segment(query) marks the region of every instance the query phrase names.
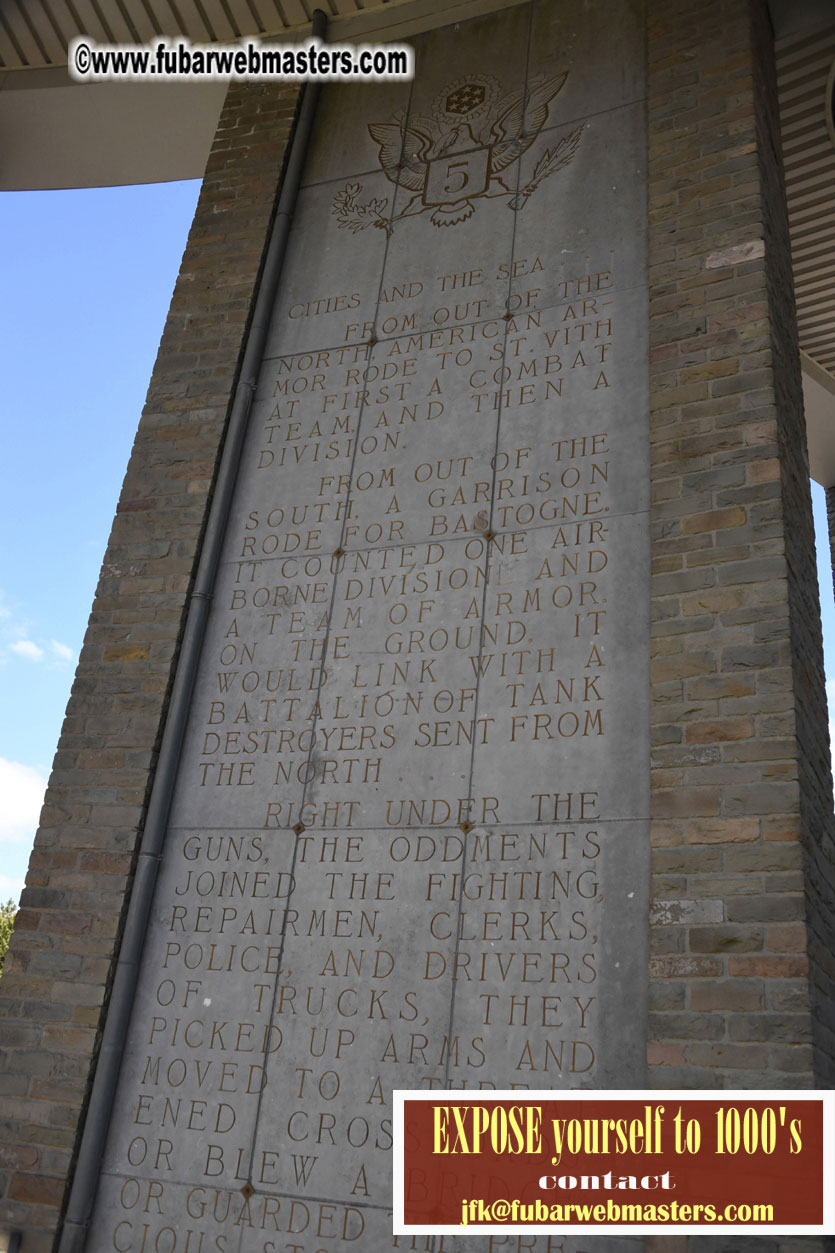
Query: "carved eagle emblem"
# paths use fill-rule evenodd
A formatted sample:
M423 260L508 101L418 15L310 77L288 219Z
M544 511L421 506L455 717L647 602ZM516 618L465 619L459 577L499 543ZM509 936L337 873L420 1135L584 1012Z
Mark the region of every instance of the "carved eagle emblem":
M356 232L372 225L390 231L397 221L429 211L435 226L452 226L472 217L477 198L503 198L512 210L519 211L542 182L573 159L583 131L582 125L542 153L527 183L518 189L503 177L537 139L548 118L550 104L569 76L565 73L551 77L540 76L529 87L502 94L500 84L492 75L476 74L449 84L434 99L431 116L396 113L390 122L369 124L369 133L379 149L379 164L388 179L411 195L403 208L395 216L388 213L388 197L357 203L363 187L358 183L348 183L335 197L332 209L340 226Z

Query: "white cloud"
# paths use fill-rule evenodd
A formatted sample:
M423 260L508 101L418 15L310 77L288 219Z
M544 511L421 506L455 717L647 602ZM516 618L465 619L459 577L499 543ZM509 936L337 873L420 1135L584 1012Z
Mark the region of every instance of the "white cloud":
M43 650L31 640L23 639L12 643L11 648L17 654L33 660L40 660L43 656Z
M4 904L10 899L17 902L25 884L24 879L0 874L0 904Z
M32 842L37 826L47 781L46 777L31 767L0 757L0 844Z
M4 590L0 586L0 665L5 665L15 655L38 663L49 657L53 669L68 662L75 664L78 652L57 638L44 638L41 632L47 628L32 621L19 604L11 604ZM55 629L57 622L50 625Z

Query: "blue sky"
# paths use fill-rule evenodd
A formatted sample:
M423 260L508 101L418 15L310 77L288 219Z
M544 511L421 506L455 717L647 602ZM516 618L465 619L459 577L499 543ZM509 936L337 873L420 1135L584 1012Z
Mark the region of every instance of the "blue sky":
M0 559L0 901L19 894L109 531L199 188L197 181L122 188L0 194L0 237L3 241L3 293L0 332L3 378L3 456L0 468L0 523L4 539ZM819 563L826 638L830 641L829 688L835 683L835 616L828 551ZM826 537L823 492L816 489L816 522Z
M0 900L17 896L22 885L47 776L50 769L109 531L199 188L193 181L122 188L0 194L3 299L0 314L2 373L3 455L0 467L0 769Z

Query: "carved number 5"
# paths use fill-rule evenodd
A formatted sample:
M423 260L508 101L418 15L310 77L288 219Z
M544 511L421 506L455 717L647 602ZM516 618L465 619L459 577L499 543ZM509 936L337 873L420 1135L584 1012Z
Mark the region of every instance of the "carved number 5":
M456 194L462 191L470 181L468 169L469 161L464 160L450 162L445 173L445 181L442 189L445 194Z

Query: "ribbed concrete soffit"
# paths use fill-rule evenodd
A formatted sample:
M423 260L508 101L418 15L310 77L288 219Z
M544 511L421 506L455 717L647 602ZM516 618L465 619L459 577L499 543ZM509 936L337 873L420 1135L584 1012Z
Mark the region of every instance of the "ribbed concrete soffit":
M223 42L246 36L280 36L285 33L297 33L310 25L313 9L321 6L339 26L343 21L388 10L418 8L439 13L457 8L457 0L424 0L423 5L412 0L0 0L0 71L61 67L66 65L68 40L84 33L98 42L145 42L159 36L183 36L195 42ZM832 0L768 0L776 34L818 27ZM480 6L486 11L501 6L501 0L487 0Z
M74 35L85 34L98 42L145 42L160 36L185 37L197 43L233 40L243 36L277 35L309 24L316 4L305 0L97 0L0 0L0 66L4 69L39 68L67 65L67 44ZM342 16L385 5L389 0L364 4L359 0L326 0L325 9Z
M164 36L204 43L233 41L242 37L295 36L309 29L314 8L321 7L328 13L336 30L345 25L348 34L354 19L369 19L372 15L418 9L440 13L458 8L458 1L428 0L415 4L413 0L0 0L0 71L54 68L66 66L68 41L76 35L85 34L100 43L142 43ZM481 5L486 10L502 6L498 0Z
M230 41L245 36L263 37L299 34L309 28L313 10L319 4L331 14L336 34L341 26L349 38L356 23L374 26L374 15L390 19L417 13L454 16L456 8L495 8L501 0L469 0L469 4L447 0L0 0L0 71L23 71L21 86L26 79L25 71L66 67L68 42L75 34L85 34L100 42L145 42L161 36L184 36L196 42ZM835 144L826 123L826 88L835 58L835 24L820 29L820 0L770 0L776 31L792 30L777 42L782 126L801 346L811 359L835 378Z
M813 35L783 39L777 45L781 122L801 349L831 375L835 375L835 144L827 122L827 90L835 56L835 25Z

